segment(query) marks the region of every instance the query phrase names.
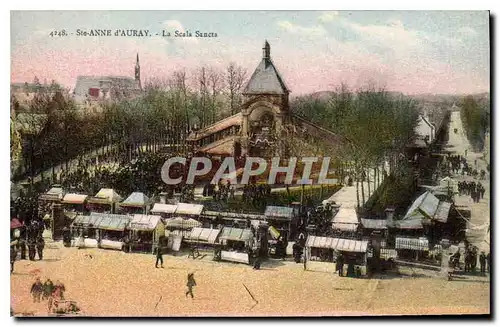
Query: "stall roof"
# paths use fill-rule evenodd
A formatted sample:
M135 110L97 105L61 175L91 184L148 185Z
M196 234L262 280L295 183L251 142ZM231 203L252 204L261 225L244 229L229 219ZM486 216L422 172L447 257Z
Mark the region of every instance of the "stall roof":
M151 212L156 213L163 213L170 214L174 213L177 208L177 205L167 204L159 203L155 203L151 211Z
M203 210L204 206L199 204L183 203L178 203L176 209L175 214L196 215L200 215Z
M225 218L245 219L258 220L265 220L266 217L264 215L256 214L241 213L233 212L225 212L211 211L207 210L203 212L203 215L208 217L215 218L219 216Z
M149 215L135 214L131 220L129 225L130 229L137 230L144 230L151 231L155 229L161 221L161 217L156 215Z
M63 203L72 204L83 204L86 200L88 197L88 195L82 194L69 193L65 195L63 199Z
M443 223L446 223L448 219L450 210L451 208L451 203L445 202L444 201L440 203L436 211L434 218L436 220Z
M142 207L148 204L149 204L150 200L149 199L144 193L140 192L134 192L130 194L128 198L123 201L120 205L121 206L129 206L133 207L134 206L138 207Z
M202 224L196 220L191 218L187 219L185 219L181 217L178 217L174 218L166 219L165 222L166 227L171 228L189 229L197 227L200 227Z
M104 202L107 203L113 203L118 202L122 200L122 197L112 189L102 188L95 196L90 199L89 198L89 202L100 203Z
M191 232L187 239L194 241L205 242L210 244L214 244L217 238L221 231L220 229L201 228L197 227L191 231Z
M369 229L387 229L387 220L383 219L366 219L362 218L361 220L361 224L362 224L364 228Z
M423 238L414 238L400 237L396 237L396 244L395 248L398 249L418 250L423 251L428 251L429 249L429 242L427 239Z
M306 247L322 248L326 248L346 252L355 252L364 253L367 251L368 241L353 240L349 239L335 238L324 237L309 235L306 242Z
M243 229L231 227L224 227L221 234L220 239L223 240L243 241L247 241L253 238L253 235L250 229Z
M44 200L60 200L62 199L64 194L64 190L60 187L52 187L50 190L45 193L40 195L39 198L39 199Z
M95 217L100 217L100 221L98 219L94 227L98 229L109 230L115 230L120 231L124 230L131 221L131 217L127 215L111 214L100 214ZM95 214L91 214L92 217Z
M294 208L279 206L267 206L264 215L268 218L274 218L291 220L293 218L294 214Z
M403 229L423 229L422 219L409 219L407 220L400 220L394 221L393 220L392 225L388 226L389 227Z
M414 218L423 215L427 218L430 219L434 217L436 211L439 204L439 199L434 196L431 192L427 191L418 197L413 203L410 207L407 213L403 219L405 220Z
M340 207L340 208L333 218L332 217L332 222L334 223L355 224L359 224L359 222L356 211L354 208L345 207L347 208Z
M334 222L332 225L332 228L337 230L346 231L356 231L358 227L358 224L346 223L341 223L343 222L337 223Z

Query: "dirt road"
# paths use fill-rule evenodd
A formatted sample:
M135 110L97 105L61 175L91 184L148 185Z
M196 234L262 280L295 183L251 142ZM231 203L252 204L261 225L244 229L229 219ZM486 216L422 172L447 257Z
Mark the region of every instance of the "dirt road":
M474 203L470 197L465 195L455 197L455 204L471 207L471 219L468 227L467 234L468 239L482 251L490 252L490 235L488 229L490 221L490 175L486 174L486 179L480 181L485 189L485 194L483 199L478 203ZM483 158L483 152L474 152L470 144L465 135L460 115L460 112L456 111L451 114L448 145L450 146L449 150L455 153L466 157L468 164L479 171L482 169L486 170L487 163ZM463 176L460 174L451 176L459 181L471 181L475 179L471 176ZM467 156L464 155L467 149ZM457 128L457 133L453 132Z
M58 243L51 243L43 261L32 262L24 260L16 263L15 273L11 275L11 298L13 311L18 314L30 312L38 316L47 316L46 303L33 303L29 294L30 287L36 276L62 281L67 289L66 298L77 301L86 316L291 316L409 314L489 313L489 282L487 277L466 277L449 282L442 278L425 276L411 277L387 277L383 279L364 279L342 278L332 274L304 271L301 264L278 261L264 262L262 270L256 271L247 265L213 262L207 256L203 261L165 255L165 269L154 267L154 255L128 254L109 250L64 248ZM186 276L189 271L194 271L197 285L194 290L195 299L186 298ZM254 301L244 286L246 286L258 303Z

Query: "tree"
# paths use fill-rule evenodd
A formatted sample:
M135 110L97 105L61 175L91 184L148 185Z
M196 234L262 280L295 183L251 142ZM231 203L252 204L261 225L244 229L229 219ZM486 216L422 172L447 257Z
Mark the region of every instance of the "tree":
M229 96L229 101L230 105L231 115L235 114L238 107L241 103L240 92L245 82L247 74L247 71L233 62L231 62L228 66L226 70L226 74L225 78Z

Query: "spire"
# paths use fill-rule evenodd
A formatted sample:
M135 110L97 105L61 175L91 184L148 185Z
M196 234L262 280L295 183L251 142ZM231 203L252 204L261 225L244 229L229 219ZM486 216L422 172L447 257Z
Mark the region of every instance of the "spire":
M264 45L263 52L263 59L270 59L270 46L267 40L266 40Z
M135 69L135 80L138 81L139 85L139 88L141 88L140 73L139 55L138 53L137 53Z

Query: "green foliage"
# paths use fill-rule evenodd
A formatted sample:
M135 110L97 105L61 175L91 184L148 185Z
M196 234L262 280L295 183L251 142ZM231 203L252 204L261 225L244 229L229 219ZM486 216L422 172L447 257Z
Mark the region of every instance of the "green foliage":
M481 105L471 96L467 96L462 101L460 105L461 119L465 129L467 137L469 141L476 151L483 150L485 134L489 127L490 119L488 109L488 105Z

